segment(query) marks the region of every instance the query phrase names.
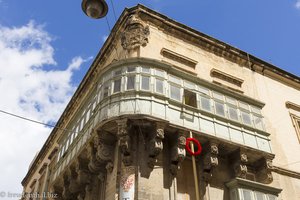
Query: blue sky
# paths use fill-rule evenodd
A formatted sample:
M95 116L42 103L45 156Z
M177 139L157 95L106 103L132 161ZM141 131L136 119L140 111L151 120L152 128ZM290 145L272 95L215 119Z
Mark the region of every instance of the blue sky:
M81 10L81 0L48 1L34 0L0 0L0 90L1 94L0 103L0 109L45 122L55 122L58 118L102 45L109 32L105 19L99 20L93 20L85 16ZM129 0L114 1L115 10L118 17L125 7L130 7L140 3L164 14L175 20L247 52L300 77L300 0L288 0L282 1L266 0L262 1L254 0L241 1L235 0L224 1L208 0L173 1L169 0L147 0L141 1ZM22 191L20 183L34 155L41 147L51 130L49 128L19 120L0 113L0 144L1 148L0 163L7 163L0 166L0 191L18 192ZM112 9L111 0L107 0L110 8L107 18L112 28L115 21Z

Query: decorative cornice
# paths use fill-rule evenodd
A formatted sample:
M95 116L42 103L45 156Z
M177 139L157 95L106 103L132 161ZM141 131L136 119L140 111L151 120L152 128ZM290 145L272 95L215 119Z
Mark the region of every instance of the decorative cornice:
M195 69L196 66L198 62L197 61L180 54L177 53L168 49L164 48L162 48L161 53L163 56L167 58L178 62L186 65L194 69Z
M241 79L233 76L224 72L221 71L213 68L211 71L211 76L222 80L230 83L235 85L239 87L241 87L243 82L245 81Z
M286 107L290 109L292 109L296 111L299 111L300 113L300 105L297 104L289 101L286 102Z

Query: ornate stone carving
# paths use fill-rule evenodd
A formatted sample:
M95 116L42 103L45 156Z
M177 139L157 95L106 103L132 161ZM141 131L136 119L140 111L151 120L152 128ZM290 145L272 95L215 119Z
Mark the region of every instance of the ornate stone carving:
M208 150L204 157L204 177L206 180L210 180L212 177L213 170L217 165L218 167L218 155L219 153L218 144L214 142L210 142L206 145L205 149Z
M124 49L129 51L137 48L141 46L146 46L148 42L148 37L150 33L149 28L149 26L145 25L146 24L135 15L134 14L130 16L126 24L125 23L125 27L124 31L121 36L121 44Z
M177 174L178 169L180 168L181 164L185 158L186 154L185 147L186 142L186 138L183 134L179 133L175 139L175 140L171 146L171 156L170 171L172 175L176 176Z
M248 157L244 151L238 150L237 152L233 153L232 157L233 169L234 167L235 176L238 177L246 179L247 174L248 170L247 165L246 165L248 162Z
M131 146L131 139L128 133L127 128L127 119L123 119L121 120L117 120L118 128L118 134L119 144L120 150L122 154L122 160L125 166L128 166L132 164Z
M164 126L166 126L162 123L158 122L156 124L155 132L149 134L148 151L148 167L151 169L153 169L157 160L158 155L159 155L163 148L163 141L162 141L164 137Z
M273 168L272 159L266 158L262 158L258 163L258 164L256 168L257 173L256 176L257 180L261 182L266 184L270 184L273 180L272 171Z
M88 168L91 172L95 174L106 173L106 171L111 172L114 166L113 164L114 152L114 145L107 142L102 138L98 135L97 134L94 138L92 143L87 147L88 157L89 161Z

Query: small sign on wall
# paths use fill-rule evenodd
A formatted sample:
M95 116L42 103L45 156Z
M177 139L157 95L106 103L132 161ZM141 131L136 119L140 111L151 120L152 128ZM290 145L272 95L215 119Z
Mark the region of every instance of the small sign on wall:
M121 172L120 187L120 196L119 200L134 200L135 184L135 168L132 166L128 167L124 167Z

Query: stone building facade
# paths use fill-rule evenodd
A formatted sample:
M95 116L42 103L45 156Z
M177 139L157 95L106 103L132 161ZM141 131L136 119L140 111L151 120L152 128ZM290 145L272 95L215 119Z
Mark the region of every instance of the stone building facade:
M32 163L22 183L26 199L111 200L115 199L124 200L196 200L196 189L201 199L210 200L300 200L300 78L240 50L175 21L142 5L124 10L106 41L56 125L62 129L53 129L44 145ZM198 190L195 184L191 155L186 152L186 140L191 135L200 142L203 149L201 154L195 157Z

